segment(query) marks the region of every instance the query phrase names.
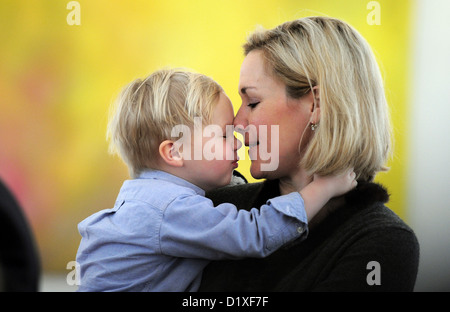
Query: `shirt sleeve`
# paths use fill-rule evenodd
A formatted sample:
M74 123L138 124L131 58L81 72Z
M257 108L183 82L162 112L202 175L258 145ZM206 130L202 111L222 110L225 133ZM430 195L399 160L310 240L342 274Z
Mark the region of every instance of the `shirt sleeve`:
M266 204L257 209L253 208L249 211L236 209L237 207L229 203L221 204L215 207L210 199L199 195L178 197L164 210L160 231L160 250L162 254L176 257L197 258L213 260L226 259L236 259L246 257L264 257L270 254L285 244L301 237L306 238L308 231L306 214L302 197L297 191L289 194L281 196L268 200Z

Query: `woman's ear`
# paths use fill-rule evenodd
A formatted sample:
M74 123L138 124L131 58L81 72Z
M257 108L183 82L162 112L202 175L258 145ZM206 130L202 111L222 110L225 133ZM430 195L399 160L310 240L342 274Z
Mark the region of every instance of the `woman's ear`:
M313 102L311 106L311 117L310 122L313 124L318 124L320 120L320 90L319 86L314 86L312 89Z
M171 140L165 140L160 144L159 149L159 153L162 159L167 165L175 167L179 167L183 166L183 159L177 145Z

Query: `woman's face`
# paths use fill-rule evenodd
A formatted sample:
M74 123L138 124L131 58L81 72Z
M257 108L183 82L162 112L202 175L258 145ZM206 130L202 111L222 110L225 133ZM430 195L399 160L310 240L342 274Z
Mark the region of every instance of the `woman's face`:
M242 100L242 104L234 120L234 127L239 128L256 129L256 136L250 135L246 132L244 145L249 146L249 155L252 160L250 171L253 177L258 179L263 178L273 179L286 177L294 175L298 170L301 156L311 137L311 131L309 127L313 106L313 97L311 92L299 99L289 98L286 94L285 85L270 74L264 61L262 52L258 50L253 50L246 56L241 67L239 87L239 93ZM278 157L278 168L264 169L264 165L275 160L264 157L264 151L270 152L275 151L278 145L278 155L272 153L271 157ZM265 148L264 143L269 144L268 149ZM278 138L276 128L278 126ZM300 140L301 145L299 149Z

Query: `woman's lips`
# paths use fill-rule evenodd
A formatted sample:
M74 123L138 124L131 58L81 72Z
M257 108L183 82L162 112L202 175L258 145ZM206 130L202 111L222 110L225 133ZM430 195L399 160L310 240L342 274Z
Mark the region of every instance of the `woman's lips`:
M232 165L234 169L238 167L238 164L239 158L236 154L235 157L233 161L232 160Z
M245 145L249 147L250 148L254 147L255 146L259 145L259 141L252 143L246 143Z
M239 167L238 166L238 164L239 158L237 154L234 155L234 160L232 162L232 166L235 168Z
M258 158L258 153L259 141L251 143L245 145L248 146L248 154L250 158L251 161L257 160Z

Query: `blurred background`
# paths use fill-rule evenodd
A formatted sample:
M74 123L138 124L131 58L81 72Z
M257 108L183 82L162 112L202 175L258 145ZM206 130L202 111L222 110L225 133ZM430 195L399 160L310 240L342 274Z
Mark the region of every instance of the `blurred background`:
M450 10L450 2L443 0L382 0L376 1L354 0L237 0L165 1L47 0L1 0L0 5L0 179L8 186L19 202L35 236L42 264L41 290L75 290L76 286L66 284L67 264L74 260L80 239L77 228L79 222L96 211L112 207L123 181L128 178L127 169L118 158L109 155L105 135L109 106L123 85L164 66L187 67L210 76L222 85L232 101L236 112L241 103L237 91L240 66L243 59L242 46L247 35L259 25L270 29L285 21L312 15L326 15L342 19L356 28L371 44L382 69L394 127L395 152L389 163L391 171L377 175L376 180L387 186L392 196L388 205L414 229L421 245L421 259L416 291L450 291L450 231L447 223L450 218L450 192L446 179L450 174L447 158L450 153L450 86L450 20L446 15ZM249 174L249 160L240 161L240 171L251 181L255 181Z

